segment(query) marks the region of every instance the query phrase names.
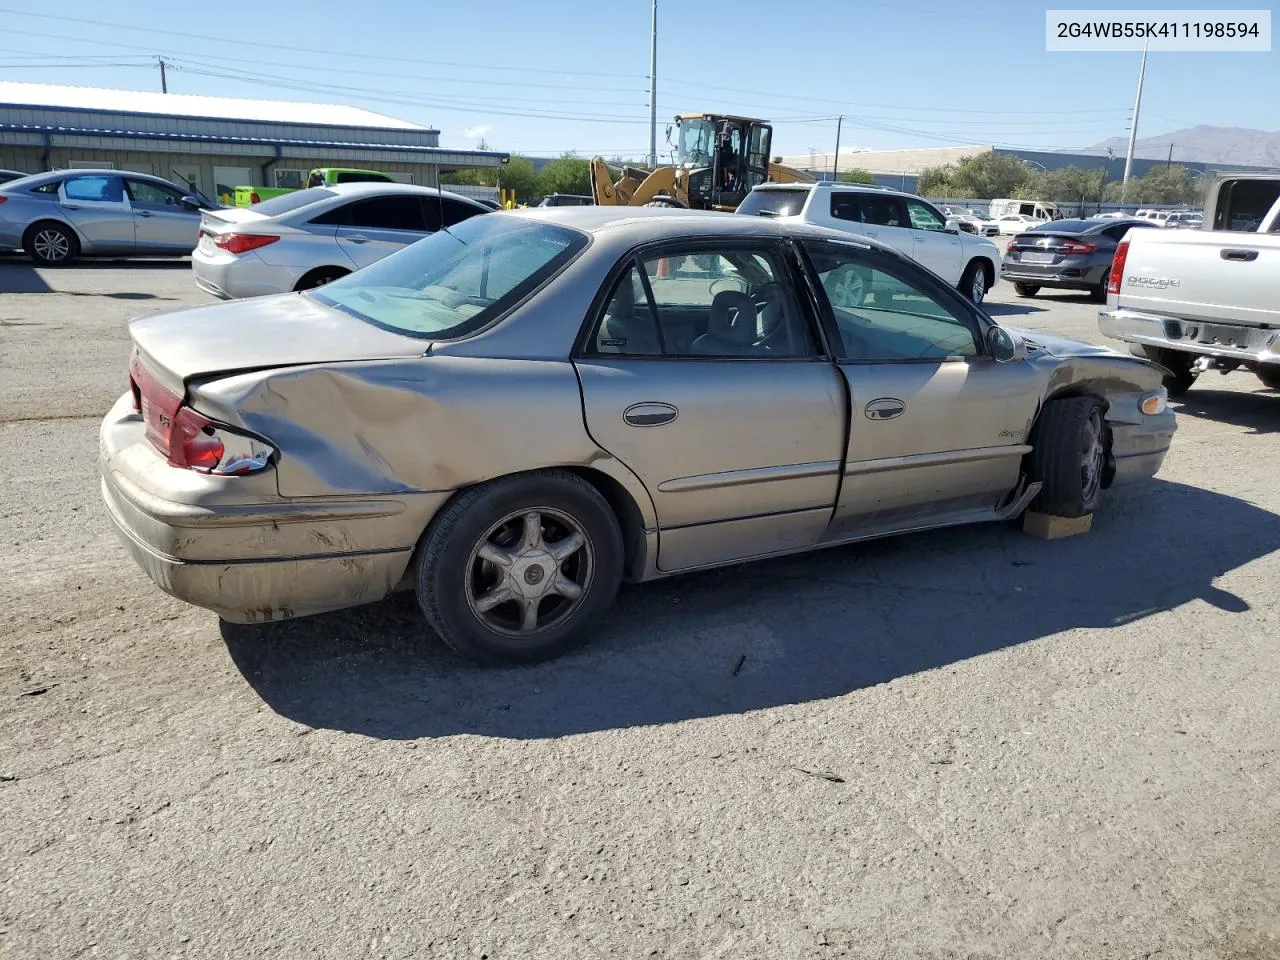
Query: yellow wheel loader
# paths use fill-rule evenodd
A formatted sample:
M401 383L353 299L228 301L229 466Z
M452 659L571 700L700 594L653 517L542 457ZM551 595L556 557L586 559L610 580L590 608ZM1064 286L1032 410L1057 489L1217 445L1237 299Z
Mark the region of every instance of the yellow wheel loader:
M664 206L707 210L734 211L753 187L765 182L814 182L816 178L797 170L770 162L772 127L762 120L734 116L704 113L676 116L675 165L653 168L624 166L616 183L606 162L599 156L591 161L591 188L597 205ZM667 133L671 143L672 130L669 126Z

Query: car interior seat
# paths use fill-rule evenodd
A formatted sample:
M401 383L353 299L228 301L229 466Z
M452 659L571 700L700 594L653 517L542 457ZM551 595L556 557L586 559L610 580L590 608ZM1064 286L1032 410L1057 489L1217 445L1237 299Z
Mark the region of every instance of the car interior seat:
M598 334L597 347L600 353L644 355L659 355L661 351L654 323L647 304L638 306L635 295L633 274L629 272L618 285L608 306Z
M693 340L691 347L693 353L717 356L733 356L750 355L762 351L755 345L759 337L757 322L757 305L752 296L736 291L723 291L716 294L711 304L707 331Z

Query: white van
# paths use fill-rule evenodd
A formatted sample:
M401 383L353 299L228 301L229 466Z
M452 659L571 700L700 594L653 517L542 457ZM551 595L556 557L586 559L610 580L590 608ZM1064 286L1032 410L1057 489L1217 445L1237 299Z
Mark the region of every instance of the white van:
M1038 221L1046 221L1058 218L1058 209L1055 203L1047 201L1028 201L1003 198L991 200L989 215L995 220L1008 215L1022 215Z

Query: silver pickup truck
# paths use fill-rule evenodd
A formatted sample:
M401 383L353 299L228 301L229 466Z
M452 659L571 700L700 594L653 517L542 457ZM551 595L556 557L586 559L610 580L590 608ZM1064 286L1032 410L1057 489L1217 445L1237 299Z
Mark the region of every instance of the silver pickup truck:
M1240 368L1255 373L1267 388L1280 389L1280 174L1248 174L1222 176L1210 187L1202 230L1133 230L1117 247L1109 280L1107 306L1099 312L1099 327L1103 334L1129 343L1132 353L1155 361L1170 371L1165 383L1171 397L1185 394L1200 373L1213 368L1226 373Z

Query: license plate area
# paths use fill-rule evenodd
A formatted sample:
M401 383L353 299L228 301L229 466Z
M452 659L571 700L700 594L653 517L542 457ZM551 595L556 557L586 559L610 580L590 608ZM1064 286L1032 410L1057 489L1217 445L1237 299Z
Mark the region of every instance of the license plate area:
M1274 331L1233 325L1200 322L1190 323L1183 322L1183 336L1202 344L1246 350L1261 350Z
M1054 254L1043 252L1023 252L1021 255L1021 262L1033 264L1051 264L1054 259Z
M202 232L199 237L197 246L200 252L210 254L215 252L216 248L210 235Z

